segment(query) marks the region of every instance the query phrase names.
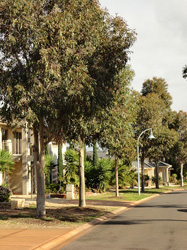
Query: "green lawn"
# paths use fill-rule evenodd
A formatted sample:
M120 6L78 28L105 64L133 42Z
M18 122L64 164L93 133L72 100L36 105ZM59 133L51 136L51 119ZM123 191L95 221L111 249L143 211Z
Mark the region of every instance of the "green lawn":
M144 193L140 192L142 193L139 195L138 194L138 189L131 189L119 190L120 195L119 197L115 197L115 192L113 191L101 194L97 193L97 194L90 195L86 195L86 199L89 200L97 200L116 201L137 201L147 197L149 197L155 194L159 194L164 192L171 191L175 189L180 189L179 185L175 187L161 187L160 189L152 188L148 189L146 188ZM183 188L186 189L186 186Z
M86 195L86 199L89 200L98 200L115 201L135 201L140 200L147 197L151 196L153 194L145 193L144 193L139 196L136 189L136 192L131 192L133 191L128 190L128 192L122 191L120 191L120 195L119 197L115 197L115 192L109 192L101 194Z

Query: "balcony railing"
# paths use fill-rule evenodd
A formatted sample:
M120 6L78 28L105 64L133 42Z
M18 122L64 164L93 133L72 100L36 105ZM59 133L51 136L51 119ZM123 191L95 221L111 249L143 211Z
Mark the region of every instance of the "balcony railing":
M3 139L1 147L3 151L4 150L8 151L12 153L12 142L8 140L4 140Z

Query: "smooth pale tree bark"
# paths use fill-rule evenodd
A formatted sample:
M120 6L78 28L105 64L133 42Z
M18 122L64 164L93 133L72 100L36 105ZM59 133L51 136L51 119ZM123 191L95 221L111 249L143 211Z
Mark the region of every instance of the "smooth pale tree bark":
M46 216L45 203L45 179L44 174L45 158L45 154L44 135L44 119L42 118L40 119L39 128L40 143L39 162L41 164L37 164L37 208L36 212L37 216L41 217L45 217Z
M115 157L115 178L116 192L116 197L119 197L119 191L118 176L118 160L116 156Z
M86 162L86 143L84 146L84 162Z
M80 143L79 156L79 207L84 207L86 206L85 195L85 181L84 164L84 144L82 143Z
M184 165L185 164L181 163L180 175L181 179L181 187L185 186L184 185L183 176L183 171Z
M33 166L31 164L31 200L33 200Z
M34 124L33 127L34 142L33 149L33 190L35 194L37 191L37 166L39 159L39 145L38 132L36 126L36 124Z

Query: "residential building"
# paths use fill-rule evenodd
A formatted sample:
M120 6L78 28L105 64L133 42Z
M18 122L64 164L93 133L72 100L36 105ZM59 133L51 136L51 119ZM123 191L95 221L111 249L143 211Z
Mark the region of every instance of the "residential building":
M13 129L5 123L0 121L0 149L7 150L13 155L13 159L15 163L13 172L9 177L9 187L14 194L22 194L27 195L31 193L31 185L34 181L36 175L33 166L33 139L32 130L25 128L19 128ZM49 146L49 152L53 155L54 159L54 163L57 165L58 147L59 146L53 143L49 143L48 148ZM3 175L0 171L0 186L3 182ZM64 146L63 144L62 151L63 155L66 150L65 144ZM57 180L57 173L55 173L56 177Z
M172 167L173 166L169 164L162 161L159 161L158 165L159 167L159 176L164 184L167 185L169 185L169 180L170 172ZM149 176L150 182L149 180L149 185L151 185L152 176L153 177L155 177L155 163L147 160L145 160L144 163L144 174ZM132 163L132 167L138 170L138 165L137 161L135 161ZM141 174L141 164L139 164L139 170Z
M32 191L31 190L31 162L33 161L32 152L31 135L29 130L26 130L22 128L18 128L14 130L9 126L7 126L7 124L0 122L0 148L4 150L8 150L13 156L13 159L15 163L13 172L12 173L9 178L9 186L13 193L18 194L27 194ZM3 180L3 176L1 172L0 180L0 184L2 184Z

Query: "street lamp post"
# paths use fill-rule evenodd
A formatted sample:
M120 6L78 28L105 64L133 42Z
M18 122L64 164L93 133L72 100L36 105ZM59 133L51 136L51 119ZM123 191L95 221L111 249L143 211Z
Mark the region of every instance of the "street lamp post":
M137 154L138 168L138 193L140 196L140 180L139 165L139 142L140 138L145 132L150 130L151 131L149 137L147 138L152 139L154 139L155 138L152 131L152 128L149 128L147 129L143 131L142 131L138 137L137 142Z

